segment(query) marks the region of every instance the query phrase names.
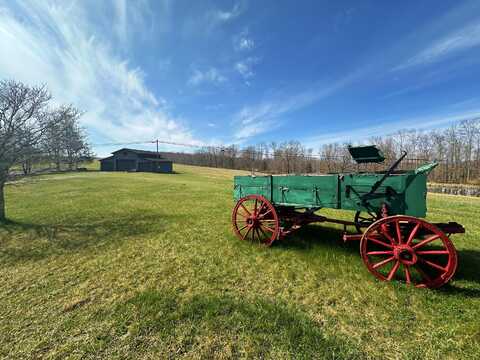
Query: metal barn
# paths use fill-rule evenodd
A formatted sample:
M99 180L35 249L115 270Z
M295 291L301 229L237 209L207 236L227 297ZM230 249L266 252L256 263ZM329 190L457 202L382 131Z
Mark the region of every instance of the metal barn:
M171 173L173 170L173 161L163 158L159 153L150 151L123 148L112 153L112 156L100 160L100 171L120 171L143 172Z

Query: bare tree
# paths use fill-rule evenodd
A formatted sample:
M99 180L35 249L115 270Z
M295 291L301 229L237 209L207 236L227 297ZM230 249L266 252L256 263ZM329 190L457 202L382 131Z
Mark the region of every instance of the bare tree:
M51 97L45 86L35 87L31 87L19 82L11 80L0 81L0 221L4 221L6 217L4 195L4 186L7 179L9 169L20 159L27 154L32 148L38 144L45 129L45 107Z

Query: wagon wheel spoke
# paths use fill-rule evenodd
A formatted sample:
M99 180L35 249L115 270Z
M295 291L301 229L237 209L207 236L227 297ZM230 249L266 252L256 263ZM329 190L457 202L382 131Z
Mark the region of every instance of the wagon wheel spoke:
M400 222L398 219L396 222L395 220L395 225L397 238L397 242L398 244L402 244L402 235L400 227Z
M430 276L425 273L417 263L415 266L416 271L420 274L423 279L427 281L425 282L432 283L432 280ZM427 285L426 283L425 285Z
M264 213L259 215L259 218L262 219L267 215L273 211L270 209L268 211Z
M389 281L391 281L392 280L400 265L400 261L398 260L397 260L392 268L388 274L387 279Z
M438 234L436 234L412 246L413 249L417 249L424 246L429 243L438 239L440 239L440 235Z
M249 227L246 233L242 236L242 240L245 240L247 236L250 232L252 228L253 227Z
M389 244L375 238L371 236L367 236L367 239L379 245L389 248L393 248L393 246Z
M421 223L417 223L409 235L409 236L406 243L408 245L410 245L415 237L418 231L421 226Z
M268 242L270 240L271 236L267 236L269 235L267 234L259 227L257 230L259 237L261 238L261 242L264 243ZM261 236L260 234L261 232Z
M358 216L359 219L369 221L369 222L373 220L372 219L371 217L367 217L363 216L359 215L361 216Z
M403 263L405 275L406 281L407 284L411 284L411 275L410 270L408 265L404 264Z
M240 232L249 226L248 225L248 224L244 226L238 230Z
M259 231L261 231L265 238L269 238L268 234L266 234L262 227L259 227Z
M396 243L393 237L390 235L389 230L387 226L385 226L384 229L383 234L390 242L393 247Z
M245 204L241 203L240 206L247 214L247 216L244 216L243 214L236 212L239 214L243 216L243 217L247 217L252 215L251 214L244 205Z
M262 224L261 222L260 224L261 228L262 228L272 233L276 232L275 231L275 229L273 229L267 226Z
M422 250L420 251L416 251L416 254L419 255L446 255L450 253L448 250Z
M393 255L393 251L369 251L371 252L367 252L367 255L371 256L380 255Z
M372 268L375 269L379 268L389 263L395 259L394 256L392 256L388 258L373 265Z
M260 215L265 204L264 202L261 202L261 204L257 211L256 210L256 214L259 216Z
M438 264L431 261L425 259L421 257L418 257L418 260L442 272L446 272L447 268L444 267Z
M253 236L252 234L253 237L253 241L255 241L255 234L257 234L257 242L260 242L260 236L258 235L258 231L256 227L254 227L252 232Z

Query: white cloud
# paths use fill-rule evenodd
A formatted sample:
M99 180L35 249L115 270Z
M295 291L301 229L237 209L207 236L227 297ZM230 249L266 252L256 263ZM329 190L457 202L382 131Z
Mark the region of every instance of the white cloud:
M221 84L227 81L227 78L220 73L217 69L212 67L202 72L202 71L198 69L194 69L193 72L188 80L188 85L193 86L197 86L203 84L208 84L208 83L212 84L217 85Z
M474 23L466 26L459 30L452 32L446 36L434 42L402 64L394 68L394 70L400 70L414 66L432 63L443 59L447 57L460 52L480 45L480 24Z
M233 44L234 50L239 51L247 51L252 50L255 46L255 42L249 35L248 28L237 35L233 37Z
M253 66L259 62L259 58L255 57L249 57L249 58L236 62L234 66L235 69L243 78L246 81L253 77L255 74L253 70Z
M252 70L251 65L243 61L242 61L235 63L235 69L241 74L243 78L247 79L252 77L254 76L254 72Z
M234 139L241 140L251 137L270 131L282 125L282 121L281 117L296 110L306 107L331 95L356 79L362 74L361 70L349 75L335 82L325 85L318 85L302 92L289 96L285 96L278 95L255 105L248 106L244 106L238 113L234 115L232 125L239 129L234 132Z
M236 48L240 50L250 50L254 48L255 44L253 39L248 38L244 37L246 38L241 38L238 43Z
M239 16L243 12L243 8L240 3L236 3L231 10L227 11L217 10L212 13L214 19L218 20L220 22L227 22L232 20Z
M93 9L87 9L84 2L73 3L69 6L47 2L27 1L14 12L0 5L0 46L2 53L0 60L0 78L12 78L31 84L45 83L52 92L56 103L72 103L86 112L81 121L93 133L96 141L112 140L117 142L156 138L182 142L195 142L191 131L167 111L165 100L157 97L146 86L144 80L145 75L140 69L131 67L127 61L118 57L111 49L107 39L93 36L98 33L94 23L88 18Z

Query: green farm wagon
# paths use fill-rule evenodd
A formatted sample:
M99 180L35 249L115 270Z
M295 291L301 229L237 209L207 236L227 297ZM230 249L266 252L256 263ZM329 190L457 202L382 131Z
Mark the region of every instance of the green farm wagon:
M344 225L344 241L359 240L362 259L370 272L379 279L386 281L399 280L418 287L436 288L448 282L455 273L457 266L457 253L450 239L450 234L466 232L459 223L429 223L423 219L426 215L427 176L438 164L433 162L409 171L396 170L406 155L405 152L388 170L379 172L362 172L306 175L235 176L234 181L234 196L236 203L232 213L232 221L235 233L242 240L249 240L269 246L305 225L315 222L328 222ZM386 159L376 146L349 147L350 154L357 163L381 163ZM328 218L317 213L322 208L353 210L355 214L352 221ZM356 230L356 234L347 234L347 226L351 226Z

